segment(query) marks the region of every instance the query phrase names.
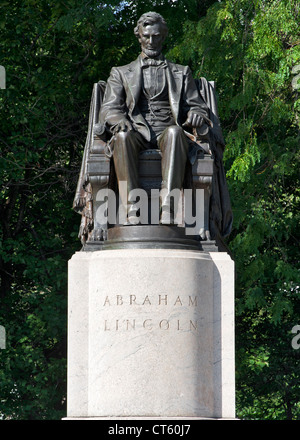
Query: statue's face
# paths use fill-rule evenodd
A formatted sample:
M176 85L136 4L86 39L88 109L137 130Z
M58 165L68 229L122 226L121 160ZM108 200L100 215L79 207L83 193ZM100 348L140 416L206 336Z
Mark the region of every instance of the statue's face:
M149 57L156 57L161 54L164 37L161 32L161 28L160 24L154 23L156 24L146 26L140 29L139 37L139 41L141 44L142 51Z

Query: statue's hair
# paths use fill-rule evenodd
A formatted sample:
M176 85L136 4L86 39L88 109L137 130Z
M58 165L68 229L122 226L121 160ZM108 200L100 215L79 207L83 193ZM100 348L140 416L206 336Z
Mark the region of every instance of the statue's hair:
M161 26L163 36L164 36L165 39L168 33L168 29L167 24L163 17L159 14L155 12L147 12L142 15L139 19L137 23L137 25L134 29L134 33L138 38L140 31L140 27L145 27L148 25L152 25L156 23L160 24Z

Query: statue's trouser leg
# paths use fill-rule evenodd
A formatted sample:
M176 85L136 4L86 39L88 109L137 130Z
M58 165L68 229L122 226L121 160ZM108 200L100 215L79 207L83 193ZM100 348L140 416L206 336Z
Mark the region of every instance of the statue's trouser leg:
M170 196L170 192L174 189L181 189L183 182L185 172L185 168L188 155L188 144L187 139L182 128L174 125L166 128L158 140L158 144L162 154L162 184L161 201L162 215L166 212L171 213L171 219L174 214L174 198Z
M120 193L121 200L124 207L126 207L127 212L130 211L131 206L135 203L135 196L134 200L130 200L130 192L139 187L138 169L139 161L139 152L145 148L145 142L140 134L134 131L129 131L125 132L120 132L115 135L113 159L116 173L119 184L119 190L120 188L120 182L127 182L127 193L124 189L125 184L123 183L122 190Z

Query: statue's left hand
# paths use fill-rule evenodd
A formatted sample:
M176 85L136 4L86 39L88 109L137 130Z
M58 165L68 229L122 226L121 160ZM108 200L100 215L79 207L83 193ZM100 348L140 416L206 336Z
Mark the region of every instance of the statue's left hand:
M184 125L194 127L201 127L204 121L203 117L200 114L189 112L187 116L187 119Z

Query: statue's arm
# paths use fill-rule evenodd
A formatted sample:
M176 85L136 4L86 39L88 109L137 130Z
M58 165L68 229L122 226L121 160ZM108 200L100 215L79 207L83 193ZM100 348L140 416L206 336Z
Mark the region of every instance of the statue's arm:
M183 94L183 111L186 116L186 120L185 125L189 125L193 127L199 127L205 123L212 125L208 117L209 113L208 107L199 93L190 69L188 66L184 75Z
M125 90L121 74L118 68L113 67L111 71L110 76L108 80L103 100L101 107L99 118L101 123L105 125L110 131L114 133L127 128L131 128L131 124L128 118L128 113L126 103L126 97Z

